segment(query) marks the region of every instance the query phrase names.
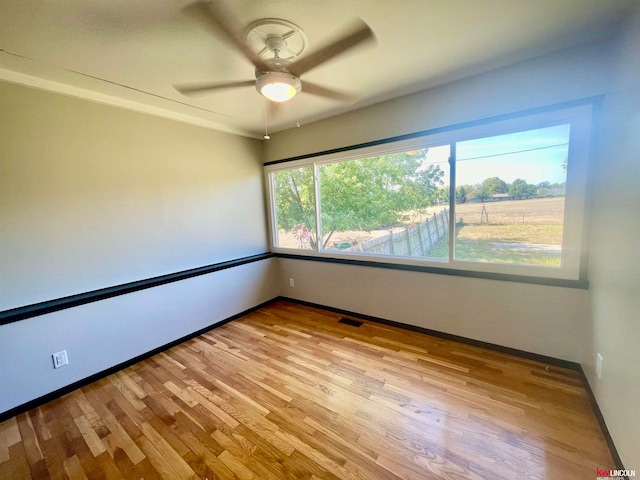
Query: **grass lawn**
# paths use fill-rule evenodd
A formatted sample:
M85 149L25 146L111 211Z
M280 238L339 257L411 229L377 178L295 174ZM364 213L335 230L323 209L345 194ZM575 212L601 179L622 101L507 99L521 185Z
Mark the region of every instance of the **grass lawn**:
M503 263L559 267L561 263L561 251L563 228L564 197L485 203L489 223L481 223L483 205L479 203L469 203L456 206L456 260L465 261ZM438 242L429 253L430 257L448 257L448 242L446 238Z
M515 232L511 225L484 225L480 226L466 225L458 230L456 237L456 260L474 262L509 263L521 265L537 265L551 267L560 267L562 254L559 247L541 243L529 243L515 238L506 240L507 234L511 234L518 238L526 238L526 232ZM447 258L449 250L448 240L444 237L429 251L429 257L442 258ZM562 226L549 225L550 229L562 234Z
M456 260L465 261L520 264L559 267L561 263L562 225L555 224L519 225L515 224L499 225L464 225L456 229ZM430 257L444 258L448 257L448 239L442 238L429 253Z
M532 224L528 225L514 224L498 225L472 224L457 227L456 238L458 242L468 240L472 241L522 243L531 244L562 245L562 225L556 224Z

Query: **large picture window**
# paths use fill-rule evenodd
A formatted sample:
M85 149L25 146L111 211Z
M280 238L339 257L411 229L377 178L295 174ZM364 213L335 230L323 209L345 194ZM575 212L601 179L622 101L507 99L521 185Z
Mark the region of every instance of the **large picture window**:
M581 264L589 142L593 104L586 102L567 108L553 108L421 133L402 138L287 162L278 162L266 167L271 203L272 245L274 251L316 256L362 260L454 270L577 280L584 279Z

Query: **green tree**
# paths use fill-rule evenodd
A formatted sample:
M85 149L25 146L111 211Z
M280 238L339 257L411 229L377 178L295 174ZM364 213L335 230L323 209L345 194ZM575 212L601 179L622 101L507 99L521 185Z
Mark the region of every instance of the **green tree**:
M498 177L491 177L484 180L482 184L482 188L486 193L488 199L495 194L501 194L508 193L509 189L509 185L504 181Z
M475 185L471 185L467 184L462 186L464 188L466 195L466 201L469 201L478 197L478 189L480 186L479 184Z
M437 202L442 203L448 203L450 198L450 187L448 186L442 186L444 187L439 187L437 190Z
M398 223L406 212L420 210L436 203L444 193L440 189L444 172L436 165L424 165L427 150L423 149L414 154L400 153L321 165L319 175L319 185L321 201L321 218L324 235L323 245L326 245L335 231L350 230L370 230ZM311 230L315 222L315 207L313 199L313 173L310 167L277 172L275 183L278 227L290 231L295 225L303 224ZM315 233L311 232L311 244L314 248L318 242Z
M537 194L537 186L532 184L528 184L525 180L521 179L516 179L512 183L508 193L512 198L521 199L525 199L534 198Z
M540 182L537 186L537 193L539 196L543 196L547 195L548 191L548 190L551 186L550 182L546 181L542 181L544 182Z
M296 169L276 172L274 176L274 183L276 194L275 199L278 225L278 229L291 230L299 224L306 226L311 232L311 244L315 249L316 241L314 232L315 218L315 208L313 178L313 169L307 166Z
M467 189L463 186L459 186L457 187L456 188L456 203L460 204L465 203L466 203L467 199Z
M474 188L474 197L472 198L476 198L482 201L484 201L490 198L491 194L489 192L488 188L482 183L483 184L478 184L474 185L473 190Z

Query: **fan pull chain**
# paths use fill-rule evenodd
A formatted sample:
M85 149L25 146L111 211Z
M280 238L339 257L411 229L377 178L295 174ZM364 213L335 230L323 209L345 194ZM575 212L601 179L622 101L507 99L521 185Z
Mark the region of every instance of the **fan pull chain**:
M264 109L265 129L265 134L263 138L266 140L270 140L270 136L268 134L267 115L267 103L265 102L269 101L265 99L264 105Z
M299 114L298 103L296 102L294 103L295 109L296 123L296 127L298 128L301 126L299 120L300 116Z

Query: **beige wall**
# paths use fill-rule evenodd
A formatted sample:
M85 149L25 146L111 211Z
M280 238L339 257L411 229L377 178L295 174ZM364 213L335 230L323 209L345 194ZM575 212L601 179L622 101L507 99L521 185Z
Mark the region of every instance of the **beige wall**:
M0 310L16 307L260 253L267 251L261 162L257 141L87 101L6 83L0 83ZM0 326L0 413L137 356L278 296L276 263L270 259ZM51 353L67 349L70 365L56 370L52 369Z
M617 66L611 73L616 82L605 103L603 121L603 134L596 174L593 206L590 267L591 287L590 291L592 324L588 330L588 342L583 363L590 382L622 459L627 468L640 469L640 244L640 87L640 86L640 4L634 16L630 17L617 58ZM603 358L603 373L600 381L595 374L595 353L600 353Z
M6 83L0 83L0 217L2 224L0 248L0 310L111 286L267 251L261 166L259 159L260 142L88 101Z
M588 295L586 290L545 286L367 267L279 258L281 277L280 291L285 296L474 339L576 362L581 360ZM289 278L294 278L295 288L289 287Z

